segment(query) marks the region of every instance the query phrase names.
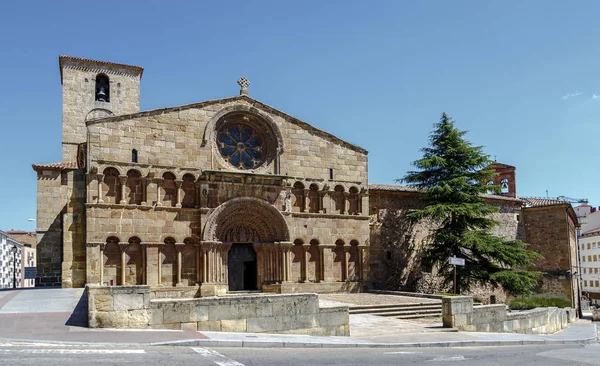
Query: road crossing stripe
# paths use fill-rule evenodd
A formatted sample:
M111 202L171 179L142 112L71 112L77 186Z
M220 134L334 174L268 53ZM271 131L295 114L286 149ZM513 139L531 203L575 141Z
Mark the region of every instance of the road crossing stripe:
M76 349L0 349L0 354L9 354L13 353L28 354L143 354L147 352L142 349Z
M230 359L216 351L212 349L207 348L195 347L191 347L192 350L220 366L244 366L243 364L231 359Z

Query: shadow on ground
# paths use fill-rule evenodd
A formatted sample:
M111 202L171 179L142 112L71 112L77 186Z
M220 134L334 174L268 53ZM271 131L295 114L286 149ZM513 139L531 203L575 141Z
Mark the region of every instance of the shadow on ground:
M74 309L69 318L65 324L69 326L84 327L88 327L88 300L86 291L83 292Z

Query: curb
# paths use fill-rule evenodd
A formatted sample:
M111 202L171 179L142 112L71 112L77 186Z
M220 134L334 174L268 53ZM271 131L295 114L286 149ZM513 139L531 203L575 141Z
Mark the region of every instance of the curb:
M540 345L584 345L596 343L597 337L592 337L581 339L549 340L480 340L458 341L434 342L378 343L342 343L308 342L267 341L247 340L200 340L196 339L175 341L136 343L78 342L36 340L26 339L16 339L4 338L0 339L0 348L5 342L14 345L34 343L39 346L49 345L54 346L58 345L67 346L100 346L113 347L117 346L124 347L165 346L183 346L228 347L269 348L429 348L433 347L446 348L483 346L490 347Z

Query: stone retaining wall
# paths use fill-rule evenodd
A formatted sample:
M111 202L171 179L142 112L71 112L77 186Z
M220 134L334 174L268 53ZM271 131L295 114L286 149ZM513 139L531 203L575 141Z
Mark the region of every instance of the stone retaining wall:
M112 287L89 285L85 288L88 296L88 309L89 327L94 328L142 328L237 332L264 333L283 333L317 335L349 336L349 315L347 306L319 308L318 298L316 294L262 294L254 296L233 296L179 299L165 298L154 298L148 285Z
M473 306L473 299L469 296L443 297L442 302L443 323L444 327L451 327L463 331L494 332L540 334L551 334L568 327L569 323L574 321L576 317L574 309L568 308L561 309L553 307L545 308L538 308L526 311L508 312L505 304L494 305Z

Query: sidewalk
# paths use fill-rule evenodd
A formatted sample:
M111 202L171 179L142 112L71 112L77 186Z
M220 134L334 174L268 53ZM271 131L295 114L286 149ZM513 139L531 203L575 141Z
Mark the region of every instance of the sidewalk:
M84 327L87 320L86 304L81 301L82 289L33 289L29 290L0 291L0 346L18 343L86 345L105 346L117 344L121 346L166 345L222 347L434 347L487 346L542 344L588 344L597 342L597 334L596 325L589 320L580 320L570 325L568 329L552 335L537 335L471 332L452 332L438 326L368 315L352 315L350 319L351 337L324 337L300 335L211 332L191 332L167 330L121 330L91 329Z

